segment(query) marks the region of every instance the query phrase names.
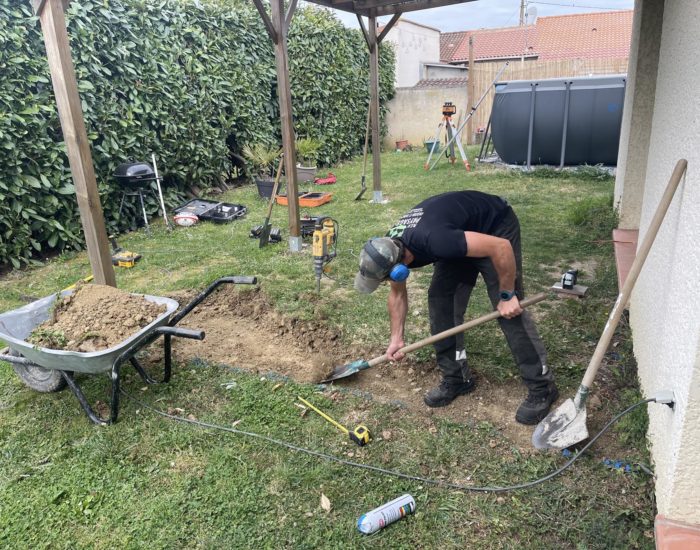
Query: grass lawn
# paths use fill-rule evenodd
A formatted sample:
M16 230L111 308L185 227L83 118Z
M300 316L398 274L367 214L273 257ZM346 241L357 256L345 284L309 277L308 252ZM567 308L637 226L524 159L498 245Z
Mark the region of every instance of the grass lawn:
M178 422L154 413L150 407L178 416L250 432L346 460L471 487L512 485L536 479L563 465L568 459L557 451L535 452L514 442L500 424L472 415L460 421L356 391L336 391L275 375L275 364L260 364L256 373L235 362L215 365L194 357L176 364L172 383L147 387L131 368L124 368L123 388L133 398L123 397L119 423L102 429L89 423L70 391L42 395L24 386L7 363L0 366L0 547L22 548L653 548L653 480L638 464L648 464L645 409L627 417L561 476L529 489L503 493L480 493L456 490L349 466L262 439ZM371 180L363 201L353 201L360 185L361 159L332 168L339 183L313 190L333 192L333 202L307 212L332 216L339 224L338 255L317 294L309 245L298 255L286 251L286 208L275 206L272 225L283 227L284 242L260 249L247 233L264 219L266 206L252 185L228 191L219 200L247 205L247 218L223 225L203 223L169 232L155 219L151 237L141 231L120 237L119 244L144 256L134 269L117 271L118 287L157 296L202 290L216 278L227 275L257 275L263 295L279 317L330 327L341 335L327 353L347 348L363 358L382 353L388 337L385 287L370 296L359 296L351 289L359 251L367 237L384 234L394 221L423 198L448 190L476 189L508 197L522 225L525 286L530 294L549 288L567 268L576 267L591 296L584 301L550 300L532 307L563 397L573 397L617 294L611 239L613 179L592 169L569 172L538 170L526 173L477 164L470 173L442 161L432 172L423 171L423 152L383 154L383 191L388 204L372 205ZM589 409L589 428L594 434L611 416L639 399L628 327L623 322L594 387L595 401ZM86 253L63 255L38 268L7 273L0 280L0 311L6 311L70 285L90 272ZM496 323L478 328L468 335L471 363L486 387L519 389L518 375ZM406 492L415 497L417 513L371 536L362 536L354 526L359 515ZM374 435L374 441L360 449L313 413L302 416L294 403L300 394L337 419L360 418ZM429 335L426 296L431 267L411 274L407 343ZM79 378L91 403L108 400L107 375ZM471 319L490 310L482 284L474 292L468 315ZM422 349L411 357L415 369L433 369L431 349ZM605 466L605 457L634 465L628 474ZM275 336L261 329L261 346ZM331 510L321 506L322 494L330 500ZM480 398L489 403L489 392L483 389Z

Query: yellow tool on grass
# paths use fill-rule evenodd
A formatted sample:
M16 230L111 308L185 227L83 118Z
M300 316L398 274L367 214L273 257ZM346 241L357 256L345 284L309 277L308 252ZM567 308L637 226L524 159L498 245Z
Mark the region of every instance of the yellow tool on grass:
M321 411L313 405L301 397L297 397L301 402L308 407L313 410L336 427L349 436L350 440L361 446L365 446L371 439L369 430L362 424L358 425L352 432Z
M142 258L141 254L136 253L126 250L119 246L114 235L109 237L112 247L112 263L114 266L128 268L133 268L138 261Z
M312 238L312 253L314 260L314 266L316 281L317 292L320 292L320 287L322 275L327 265L332 259L336 257L336 249L338 230L338 225L337 221L329 217L320 217L316 222Z

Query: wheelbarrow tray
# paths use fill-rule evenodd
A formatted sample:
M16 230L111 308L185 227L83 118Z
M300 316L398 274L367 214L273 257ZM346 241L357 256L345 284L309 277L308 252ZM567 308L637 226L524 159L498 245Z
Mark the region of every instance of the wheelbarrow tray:
M49 369L93 374L110 370L119 356L129 349L134 347L137 342L147 337L157 328L168 323L170 317L179 307L178 302L169 298L137 294L133 296L141 296L150 302L166 306L166 311L149 324L119 344L104 350L93 352L81 352L49 349L32 344L26 341L31 332L50 317L52 306L57 298L56 293L16 309L0 314L0 338L7 343L9 347L37 365ZM73 290L61 292L61 297L72 294Z

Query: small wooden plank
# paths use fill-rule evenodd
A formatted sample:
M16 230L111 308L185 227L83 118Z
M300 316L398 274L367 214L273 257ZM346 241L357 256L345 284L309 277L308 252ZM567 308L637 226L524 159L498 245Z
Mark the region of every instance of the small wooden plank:
M278 35L276 30L270 18L267 13L265 8L261 0L253 0L255 6L259 13L267 31L274 44L278 43Z
M366 44L370 47L369 36L363 20L361 15L358 14L357 17L359 25L365 39Z
M550 288L557 293L574 296L576 297L583 298L586 294L588 290L587 286L577 284L571 289L567 289L563 288L561 282L557 282Z
M381 44L383 40L391 29L400 18L402 13L395 13L391 19L384 27L384 28L377 38L377 44Z

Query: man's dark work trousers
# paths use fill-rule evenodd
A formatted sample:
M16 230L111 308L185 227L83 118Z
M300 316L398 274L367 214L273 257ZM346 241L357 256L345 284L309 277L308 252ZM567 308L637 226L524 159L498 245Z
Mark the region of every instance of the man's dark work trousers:
M489 258L465 258L454 260L442 260L434 263L434 272L429 290L429 312L432 334L436 334L463 323L465 311L479 272L485 281L490 299L495 309L500 299L500 287L497 273ZM531 390L543 390L554 378L546 363L546 353L535 326L527 310L520 315L512 319L499 318L498 320L525 384ZM471 377L466 357L464 342L464 333L434 343L438 366L446 382L462 383ZM517 268L515 290L518 300L523 300L522 263L519 222L511 208L492 234L510 240L514 253Z

